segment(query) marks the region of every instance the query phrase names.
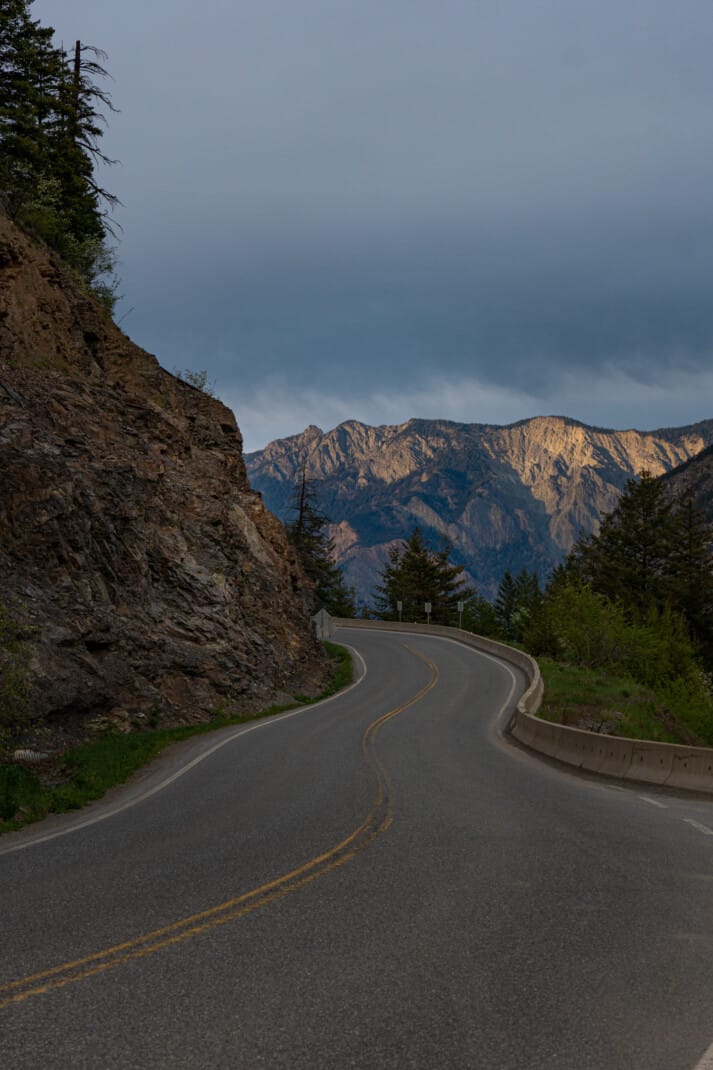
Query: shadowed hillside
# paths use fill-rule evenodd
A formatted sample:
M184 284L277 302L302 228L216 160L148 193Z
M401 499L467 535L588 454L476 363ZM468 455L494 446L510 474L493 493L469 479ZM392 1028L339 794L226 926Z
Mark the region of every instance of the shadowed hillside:
M707 517L709 522L713 523L713 446L709 446L690 460L682 464L663 477L666 483L676 495L688 491L692 492L694 503Z

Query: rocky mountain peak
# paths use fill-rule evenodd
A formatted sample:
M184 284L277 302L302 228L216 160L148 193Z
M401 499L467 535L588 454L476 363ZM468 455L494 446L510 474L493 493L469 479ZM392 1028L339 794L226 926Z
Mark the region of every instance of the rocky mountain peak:
M349 581L368 599L391 543L406 536L416 523L437 540L447 537L474 583L486 594L493 594L505 570L534 569L544 577L571 547L578 535L596 530L601 512L612 510L627 480L645 469L659 476L713 443L713 419L686 427L649 432L591 427L564 416L538 416L509 425L471 424L439 420L412 419L400 425L372 427L352 420L318 436L304 434L277 441L246 458L249 477L278 515L283 515L298 472L305 464L308 475L320 481L321 505L334 522L334 537Z

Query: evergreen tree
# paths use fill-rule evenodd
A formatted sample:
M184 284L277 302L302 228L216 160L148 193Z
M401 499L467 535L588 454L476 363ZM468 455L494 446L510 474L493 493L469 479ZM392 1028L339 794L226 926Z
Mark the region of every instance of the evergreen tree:
M508 639L514 638L514 619L517 606L517 596L515 580L508 569L504 574L500 582L494 605L495 616L498 623L500 633L503 638Z
M114 109L109 96L95 80L108 74L100 63L105 53L77 41L71 58L52 45L53 29L40 26L29 14L30 0L5 0L0 7L0 199L12 218L52 246L81 276L88 287L112 310L115 299L114 255L108 239L113 233L106 214L118 201L95 181L94 163L112 163L99 149L104 120L98 108Z
M116 163L101 151L100 142L106 120L98 110L98 105L115 112L110 95L97 84L96 78L108 78L108 73L99 61L107 58L103 51L78 41L75 45L71 64L65 59L59 98L59 121L55 128L54 149L55 153L54 168L62 184L65 209L73 231L78 235L101 240L107 227L104 206L111 208L117 204L117 198L100 186L95 178L94 163L108 165Z
M674 503L674 536L668 567L668 593L671 604L685 616L694 637L700 645L706 665L713 665L713 530L703 514L696 506L691 492L687 491Z
M49 130L57 109L58 101L57 91L62 69L61 54L51 44L53 29L41 27L30 18L28 0L7 0L0 8L0 190L6 209L16 217L45 169Z
M458 601L464 602L467 611L475 598L475 591L462 580L463 567L449 561L453 549L448 542L438 552L428 544L420 528L415 527L407 540L390 548L388 561L380 575L380 581L375 592L375 607L379 619L398 619L397 603L402 602L402 619L410 622L426 621L425 603L431 603L430 619L433 624L454 625L458 623Z
M498 632L502 638L511 640L520 641L532 618L538 610L543 597L537 574L524 569L515 577L508 571L506 571L499 586L494 606L494 613L498 626Z
M521 641L523 635L530 622L536 615L541 605L543 596L538 577L536 573L523 569L515 579L516 609L512 622L517 640Z
M335 545L327 533L328 519L318 506L315 481L308 479L304 465L296 487L293 500L294 519L287 525L288 539L294 547L305 572L314 585L315 599L315 609L323 607L332 615L338 617L356 617L355 591L346 584L341 569L334 563Z
M645 614L651 605L663 607L671 593L671 563L677 535L677 524L674 504L662 483L646 471L642 471L640 480L631 479L613 512L604 516L599 533L579 542L572 552L573 563L584 581L591 584L592 588L612 600L623 599L631 611Z
M594 592L621 606L631 621L674 635L684 621L693 639L697 642L707 668L713 667L713 536L710 525L696 507L690 494L677 498L671 496L667 484L642 471L640 481L630 480L616 508L603 518L599 534L580 540L561 569L554 572L547 589L550 603L559 589L587 585Z

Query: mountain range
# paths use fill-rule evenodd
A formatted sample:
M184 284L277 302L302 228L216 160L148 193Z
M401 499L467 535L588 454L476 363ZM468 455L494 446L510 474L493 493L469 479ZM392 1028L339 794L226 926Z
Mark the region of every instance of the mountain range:
M295 486L303 472L316 483L320 508L330 519L339 564L361 600L368 602L391 545L407 536L417 524L436 546L449 539L454 557L481 593L492 598L505 571L535 570L543 579L571 548L579 535L597 530L601 514L613 509L627 481L645 469L659 477L713 445L713 419L682 427L647 431L595 428L562 416L539 416L505 426L416 419L394 426L370 426L352 419L328 432L312 425L300 434L271 442L265 449L245 455L250 484L262 493L266 505L282 519L289 519Z

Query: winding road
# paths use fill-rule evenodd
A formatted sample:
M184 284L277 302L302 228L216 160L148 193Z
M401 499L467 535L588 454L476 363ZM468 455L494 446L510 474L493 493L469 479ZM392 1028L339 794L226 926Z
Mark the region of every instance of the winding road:
M59 816L0 840L0 1065L4 1068L258 1068L299 1070L472 1068L476 1070L713 1070L713 802L574 776L505 741L501 732L525 684L506 664L444 638L343 628L334 639L352 647L359 679L351 689L319 705L196 739L171 750L131 783L79 814Z

